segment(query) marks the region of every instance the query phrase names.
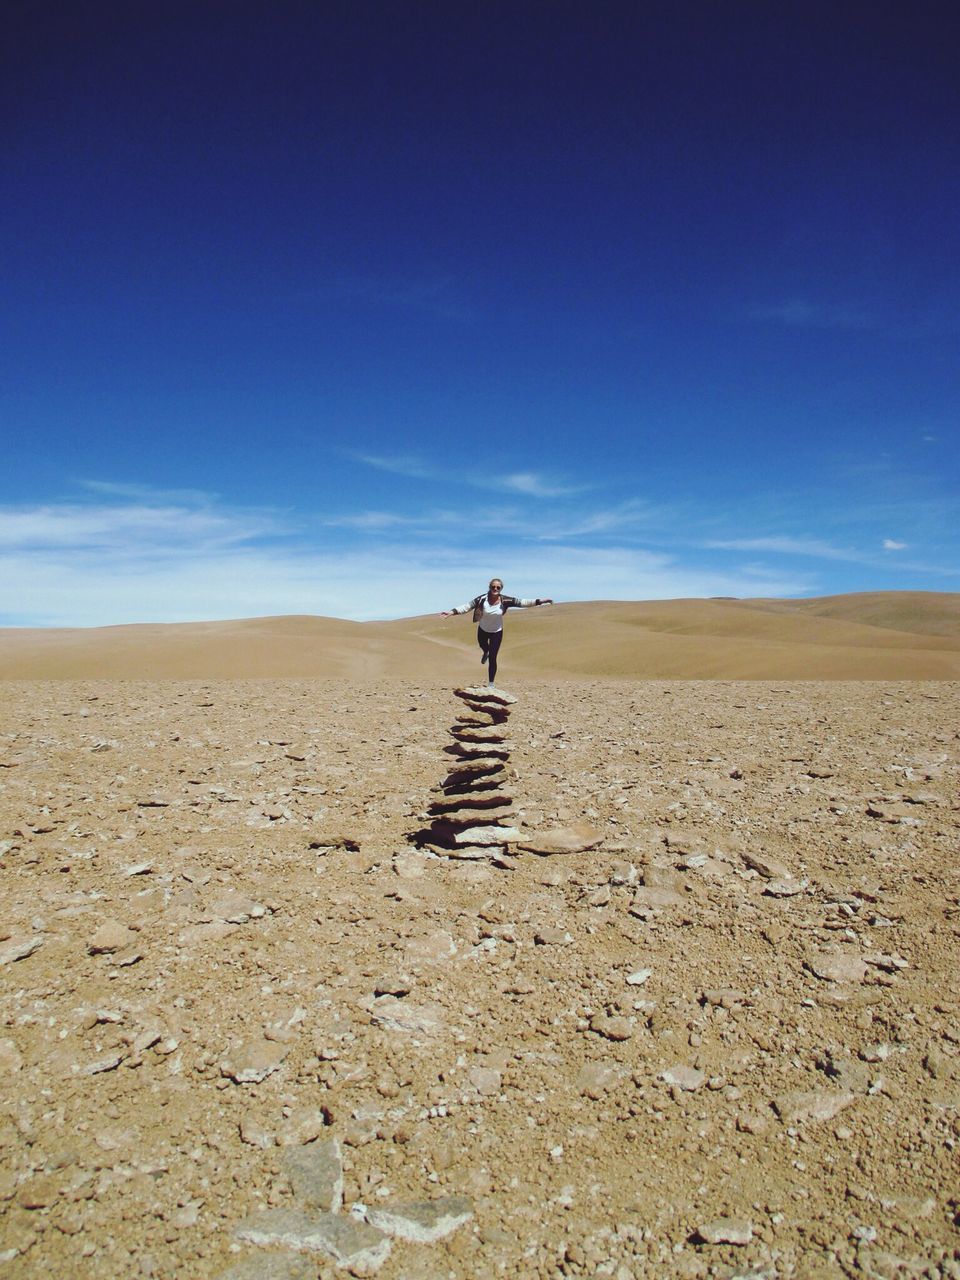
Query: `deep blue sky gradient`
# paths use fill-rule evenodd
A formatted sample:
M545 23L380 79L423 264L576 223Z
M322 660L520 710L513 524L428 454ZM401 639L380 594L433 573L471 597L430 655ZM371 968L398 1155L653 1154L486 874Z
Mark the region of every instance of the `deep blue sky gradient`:
M305 4L276 3L7 5L1 70L0 298L0 623L104 622L298 612L389 617L448 606L500 572L524 595L808 594L886 588L958 588L960 252L955 10L947 4Z

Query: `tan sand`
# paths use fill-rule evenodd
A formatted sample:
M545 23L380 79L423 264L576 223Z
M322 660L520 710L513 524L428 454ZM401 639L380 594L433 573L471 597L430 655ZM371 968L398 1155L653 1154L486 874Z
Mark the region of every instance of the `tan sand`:
M800 601L681 600L658 602L589 602L511 613L501 658L502 678L548 676L554 679L596 677L643 679L954 679L960 676L960 597L954 593L877 593ZM427 616L385 623L356 623L318 617L288 617L167 625L147 625L84 629L0 629L0 679L121 678L223 679L294 677L383 678L457 680L478 656L470 619Z

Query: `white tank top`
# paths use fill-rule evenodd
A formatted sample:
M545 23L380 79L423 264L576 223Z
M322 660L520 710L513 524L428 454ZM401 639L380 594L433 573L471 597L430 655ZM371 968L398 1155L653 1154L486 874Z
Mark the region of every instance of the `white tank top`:
M483 615L479 623L480 628L486 632L500 632L503 627L503 615L502 598L495 605L491 605L488 598L484 595L483 604Z

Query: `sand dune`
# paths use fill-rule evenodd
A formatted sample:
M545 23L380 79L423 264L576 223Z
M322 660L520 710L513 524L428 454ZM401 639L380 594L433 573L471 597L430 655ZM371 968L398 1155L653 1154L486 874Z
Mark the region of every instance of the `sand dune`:
M646 602L582 602L511 614L501 664L503 674L552 678L679 679L950 679L960 678L960 594L950 593L886 592L797 600L681 600ZM0 679L151 678L220 679L301 677L382 678L458 680L478 664L471 620L430 615L389 622L356 623L332 618L300 616L179 624L151 624L85 629L0 629Z

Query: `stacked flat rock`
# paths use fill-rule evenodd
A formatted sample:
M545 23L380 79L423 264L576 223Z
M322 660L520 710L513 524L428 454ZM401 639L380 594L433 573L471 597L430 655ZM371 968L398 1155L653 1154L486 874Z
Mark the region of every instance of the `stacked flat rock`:
M519 838L519 832L510 824L514 814L512 794L507 790L506 765L512 747L506 736L506 725L515 696L478 686L456 689L455 694L464 703L464 711L457 716L450 730L451 742L444 751L452 757L446 776L434 790L427 817L430 824L424 835L430 846L461 857L486 856L493 850Z

